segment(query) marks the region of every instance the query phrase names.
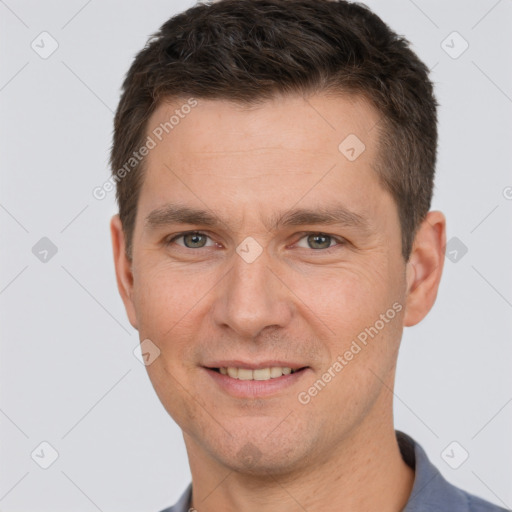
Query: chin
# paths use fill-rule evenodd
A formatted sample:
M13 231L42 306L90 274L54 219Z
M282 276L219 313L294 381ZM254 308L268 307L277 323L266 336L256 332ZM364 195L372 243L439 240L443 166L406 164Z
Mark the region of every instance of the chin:
M293 473L303 466L304 461L304 457L297 453L292 451L268 452L259 450L256 446L249 442L232 457L226 457L225 453L220 457L221 463L231 470L238 473L269 480L276 476L282 476Z
M317 439L296 425L294 429L290 429L289 423L284 427L285 420L279 428L279 423L273 417L271 422L265 423L266 428L242 432L233 430L236 434L232 437L223 439L222 442L212 439L206 440L210 453L220 463L235 472L261 478L295 473L309 463L318 445Z

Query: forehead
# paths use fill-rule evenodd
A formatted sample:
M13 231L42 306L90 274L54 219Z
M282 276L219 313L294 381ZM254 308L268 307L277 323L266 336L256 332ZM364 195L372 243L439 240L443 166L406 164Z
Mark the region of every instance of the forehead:
M328 154L339 156L339 145L348 135L355 135L364 143L367 150L372 148L376 132L375 128L380 118L379 114L364 97L357 95L335 95L318 94L307 97L298 95L279 95L265 102L249 106L228 100L183 99L160 103L148 122L148 133L157 139L173 145L173 152L200 158L204 153L215 154L277 149L282 150L291 150L295 153L313 152L317 155Z
M384 193L373 168L377 158L377 125L380 115L363 97L314 95L307 98L300 96L279 97L249 108L240 104L224 100L184 99L161 104L148 121L147 134L156 144L148 155L139 206L144 219L150 212L171 202L179 202L194 208L211 209L214 214L227 219L231 215L233 225L247 216L274 218L297 203L311 210L328 203L340 205L365 217L365 210L375 209L376 193Z

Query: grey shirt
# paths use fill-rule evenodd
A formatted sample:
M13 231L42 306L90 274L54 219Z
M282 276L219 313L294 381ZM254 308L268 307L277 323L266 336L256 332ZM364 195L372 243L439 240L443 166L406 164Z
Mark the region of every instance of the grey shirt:
M408 501L402 512L506 512L506 510L460 489L447 482L435 466L431 463L422 447L409 436L401 432L396 432L398 442L403 459L409 466L415 470L415 478L412 491ZM175 505L160 512L188 512L191 506L192 483L187 488Z

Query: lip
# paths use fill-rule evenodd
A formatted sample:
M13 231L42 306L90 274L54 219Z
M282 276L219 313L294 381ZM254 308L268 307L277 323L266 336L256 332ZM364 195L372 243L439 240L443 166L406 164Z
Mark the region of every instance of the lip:
M225 360L221 361L216 361L203 366L210 369L225 367L225 368L232 367L248 369L252 370L271 367L288 367L293 370L297 370L308 366L300 363L287 362L274 360L261 361L256 363L254 362L244 362L240 360Z
M205 371L221 390L230 395L237 398L260 398L269 397L276 395L293 386L303 379L305 375L312 370L308 367L297 365L295 367L301 369L293 373L264 381L252 380L240 380L222 374L211 368L203 367ZM270 366L284 366L284 364L272 364L266 363L263 365L241 365L230 362L230 366L243 367L253 369L264 368ZM223 367L224 362L218 367Z

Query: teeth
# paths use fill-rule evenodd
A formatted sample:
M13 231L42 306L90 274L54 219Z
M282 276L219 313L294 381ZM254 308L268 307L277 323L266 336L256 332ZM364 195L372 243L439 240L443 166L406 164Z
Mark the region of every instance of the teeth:
M273 378L280 377L282 374L282 368L278 367L274 367L270 368L270 377Z
M219 368L220 373L224 375L241 380L257 380L264 381L290 374L296 372L289 367L273 367L257 369L253 370L244 368L227 367L229 368Z
M240 380L252 380L253 378L253 371L249 369L238 368L238 374L237 378Z
M254 380L269 380L271 377L271 372L270 368L265 368L261 369L257 369L252 371Z

